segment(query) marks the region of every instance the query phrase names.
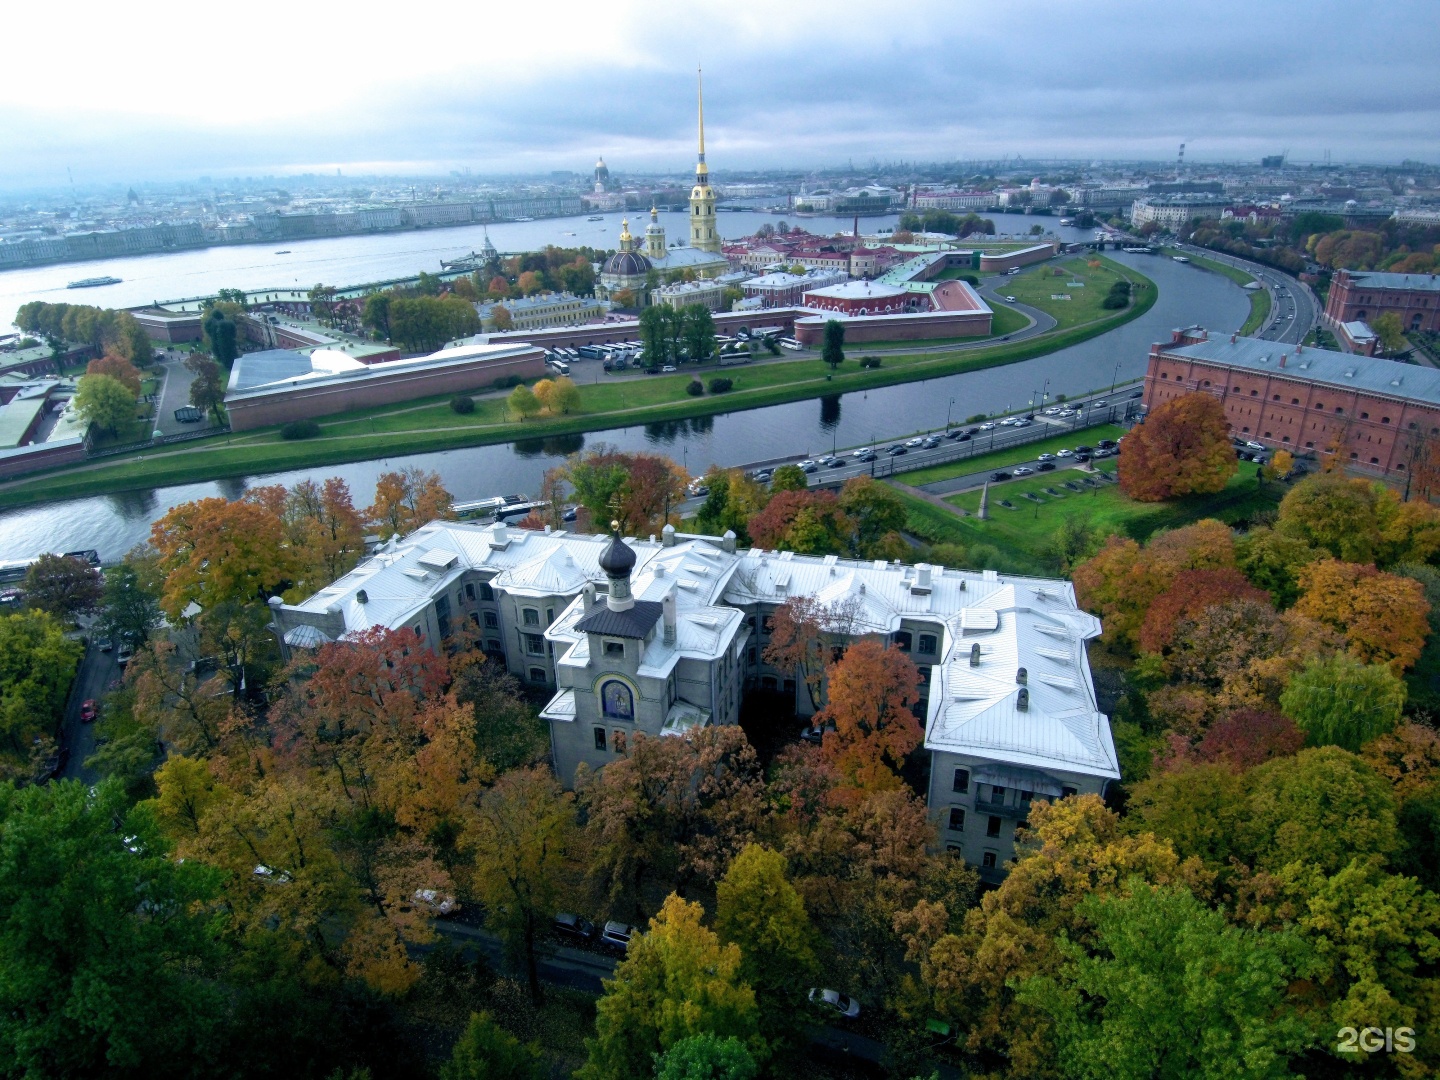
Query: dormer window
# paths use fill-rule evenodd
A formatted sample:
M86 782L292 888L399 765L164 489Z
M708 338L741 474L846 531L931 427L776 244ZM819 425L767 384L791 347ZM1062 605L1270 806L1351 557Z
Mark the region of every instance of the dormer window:
M623 659L625 655L625 646L623 641L619 640L605 639L603 646L603 650L605 658L614 658Z

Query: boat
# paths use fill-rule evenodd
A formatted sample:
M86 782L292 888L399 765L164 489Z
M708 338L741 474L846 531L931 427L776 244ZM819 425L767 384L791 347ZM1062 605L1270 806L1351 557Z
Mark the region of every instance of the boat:
M283 254L287 254L291 253L291 249L284 249L273 252L278 255Z
M96 287L121 283L122 279L111 276L98 277L81 279L67 283L67 288L74 289Z
M587 220L592 222L597 221L603 221L604 219L602 215L592 215L587 218Z

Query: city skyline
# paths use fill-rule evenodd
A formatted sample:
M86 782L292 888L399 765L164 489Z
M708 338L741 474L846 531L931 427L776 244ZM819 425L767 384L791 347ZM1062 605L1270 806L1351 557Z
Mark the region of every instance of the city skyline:
M902 27L885 10L850 5L707 13L699 35L692 16L647 3L622 4L598 22L577 6L541 27L522 9L475 14L446 7L375 36L372 25L324 10L259 12L264 35L239 34L216 13L187 12L183 20L154 3L137 19L100 11L65 38L66 79L55 81L49 50L25 49L0 97L0 139L17 150L0 163L0 187L17 188L312 172L384 175L513 174L582 169L599 154L621 172L681 172L693 153L693 74L697 62L707 68L707 135L716 169L819 168L846 162L1026 157L1171 160L1183 141L1190 161L1251 159L1288 150L1293 160L1437 161L1433 56L1440 30L1419 2L1395 0L1385 22L1354 23L1341 3L1281 4L1260 20L1240 3L1172 3L1160 24L1148 6L1119 1L1088 10L1084 24L1041 2L1008 6L1002 19L980 4L921 6ZM12 16L17 40L44 41L44 15L24 11ZM1287 40L1285 35L1344 24L1344 38ZM439 44L436 29L459 28L460 47ZM1403 21L1405 35L1384 32Z

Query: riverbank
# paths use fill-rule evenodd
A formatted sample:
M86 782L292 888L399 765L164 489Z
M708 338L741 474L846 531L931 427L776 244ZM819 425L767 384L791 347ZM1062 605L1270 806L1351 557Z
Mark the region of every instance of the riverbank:
M1241 336L1249 336L1263 326L1271 311L1271 298L1268 290L1262 287L1249 293L1250 313L1238 331ZM1187 256L1191 264L1216 272L1243 286L1257 280L1255 276L1242 269L1201 256L1191 254Z
M477 398L475 412L463 417L449 409L449 397L407 403L373 414L344 414L321 421L322 435L305 441L284 441L274 429L197 440L175 448L157 448L132 457L111 459L11 481L0 487L0 507L15 507L62 499L335 464L397 455L578 434L752 409L984 369L1030 359L1094 338L1144 315L1159 294L1153 282L1127 267L1126 272L1147 284L1138 303L1107 318L1030 339L967 350L955 349L886 355L879 369L860 369L858 347L833 377L818 359L788 360L705 371L705 380L720 374L735 381L730 392L691 398L685 390L692 376L685 374L581 385L582 411L574 415L518 421L508 417L503 393Z

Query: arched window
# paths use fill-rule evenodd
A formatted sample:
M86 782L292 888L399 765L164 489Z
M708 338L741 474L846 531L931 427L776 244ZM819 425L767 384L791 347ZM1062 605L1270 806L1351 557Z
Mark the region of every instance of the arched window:
M603 716L609 719L633 721L634 715L633 692L627 684L619 680L611 679L601 684L600 696Z

